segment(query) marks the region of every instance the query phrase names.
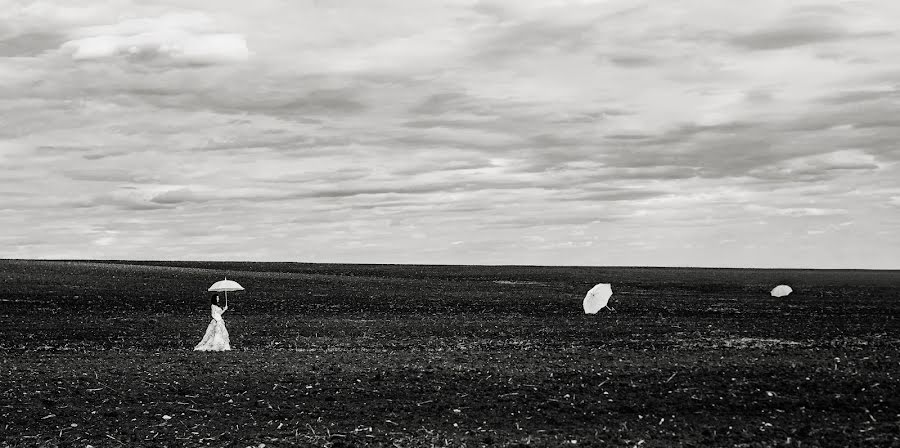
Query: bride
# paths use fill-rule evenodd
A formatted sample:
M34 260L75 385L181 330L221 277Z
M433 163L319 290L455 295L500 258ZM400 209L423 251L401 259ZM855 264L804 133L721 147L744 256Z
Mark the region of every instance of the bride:
M231 349L228 331L222 318L222 314L228 310L227 304L223 309L219 305L219 296L217 295L211 300L211 310L212 320L208 326L205 334L200 342L194 348L194 350L203 351L226 351Z

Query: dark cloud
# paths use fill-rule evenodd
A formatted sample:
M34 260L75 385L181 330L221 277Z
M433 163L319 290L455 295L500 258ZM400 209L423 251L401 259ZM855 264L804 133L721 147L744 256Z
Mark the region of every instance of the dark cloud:
M767 122L742 122L711 126L686 125L656 134L629 134L608 136L616 143L594 159L615 171L614 177L678 178L699 177L709 179L754 176L766 179L783 179L795 175L798 182L819 181L833 177L836 171L873 169L878 167L870 161L851 161L842 165L838 163L812 162L802 169L798 167L792 172L785 171L779 163L792 159L820 155L846 148L863 148L874 155L887 156L886 149L897 147L888 145L883 129L876 135L859 131L865 125L893 126L891 136L900 137L900 125L885 117L886 110L880 114L854 111L844 118L844 112L818 110L791 120ZM834 137L830 138L819 134L824 130L853 122L849 120L856 120L857 130L833 131Z
M410 120L402 123L408 131L376 143L386 147L405 147L418 150L425 149L439 149L451 151L473 151L488 157L501 155L518 159L525 153L535 158L530 164L537 170L542 170L545 165L550 166L555 164L554 160L567 161L583 157L590 149L597 153L597 140L592 133L584 134L585 119L548 121L546 115L530 111L528 107L517 111L514 106L503 105L485 106L494 110L490 115L484 114L485 119L455 118L451 115ZM468 97L460 102L460 96L453 96L460 103L453 106L463 108L473 99ZM445 111L454 110L449 107L441 107ZM540 131L549 128L552 132Z
M734 37L729 41L734 45L748 49L757 50L770 50L838 40L850 37L849 33L841 29L829 27L817 27L810 25L800 27L782 27L763 29Z
M485 115L496 116L496 110L490 106L490 102L486 101L480 101L479 99L463 93L455 92L444 92L430 95L418 104L410 109L411 114L428 115L438 115L450 113L467 113L477 115Z
M476 192L490 190L515 190L533 188L544 188L552 185L546 181L537 181L506 178L488 179L465 177L449 181L429 182L422 180L410 180L403 184L361 187L349 186L345 188L332 188L300 193L294 197L335 198L344 198L368 195L411 195L452 192L456 193L465 192Z
M48 154L51 155L56 155L69 154L75 152L81 153L90 151L94 148L83 146L61 145L41 145L34 149L35 154L40 155Z
M487 99L481 99L465 95L454 95L452 101L435 101L433 95L411 111L414 114L423 116L402 122L403 127L414 130L417 134L426 137L431 134L418 132L435 129L480 131L517 138L535 133L537 129L553 124L555 132L558 130L582 126L586 123L596 122L604 112L591 113L565 114L558 118L548 117L546 113L531 111L534 105L517 102L504 102Z
M599 141L593 133L577 134L562 126L554 133L531 133L531 129L542 129L537 123L518 122L518 129L506 129L506 117L494 121L477 123L477 130L492 131L509 138L495 141L468 138L457 140L445 134L420 133L397 137L383 145L395 147L402 146L414 148L442 148L446 150L471 151L484 155L483 161L492 156L501 156L507 159L507 171L511 173L540 173L562 171L585 162L602 162L607 168L602 175L634 179L651 179L655 174L667 179L680 179L698 176L709 177L725 177L744 174L751 169L780 159L765 124L753 122L734 122L715 125L684 125L658 134L612 134ZM426 130L428 125L446 124L442 119L430 119L414 124ZM469 123L449 121L463 129Z
M0 57L32 57L37 56L49 50L55 49L65 40L64 36L59 34L46 32L31 32L12 36L0 38Z
M485 168L493 166L490 161L479 156L475 155L471 155L464 159L437 160L419 163L412 167L395 170L391 174L398 176L407 176L423 174L432 174L453 171L461 171ZM461 155L460 157L466 157Z
M656 57L645 55L631 54L633 55L623 54L618 55L604 56L600 56L598 60L608 62L617 66L625 68L639 68L651 66L659 64L660 62Z
M524 213L520 216L500 219L482 223L479 227L490 229L494 228L507 229L525 229L552 226L569 226L588 225L596 223L613 222L621 221L625 218L620 215L605 213L599 213L587 215L570 215L566 216L528 213Z
M639 141L648 140L654 138L655 136L654 134L644 133L615 133L603 135L603 138L608 140L635 141Z
M500 126L499 118L494 117L489 119L457 119L447 118L421 119L411 120L403 123L403 126L419 129L449 128L466 129L495 130Z
M722 136L746 134L757 131L764 124L759 122L741 121L734 121L714 125L684 124L662 132L656 133L643 132L637 133L617 133L607 134L602 137L606 140L612 140L609 143L631 147L636 146L672 146L685 143L702 136Z
M802 170L798 170L799 173L809 172L813 173L819 171L840 171L875 170L880 168L878 164L863 162L853 162L849 161L847 162L837 162L817 167L809 168Z
M817 44L843 40L888 37L894 33L883 31L876 31L856 32L839 25L847 12L838 7L794 7L785 19L779 23L747 33L734 36L728 41L733 45L750 50L771 50Z
M260 148L269 149L296 156L312 156L330 153L335 147L345 147L362 142L359 138L347 135L333 135L323 136L297 135L292 133L283 137L277 138L265 138L265 133L261 136L252 135L248 136L241 136L219 140L211 140L203 145L191 147L190 149L200 151L208 151L239 152L243 150Z
M659 166L651 166L626 168L620 167L611 168L607 177L612 179L631 180L662 180L660 181L687 179L698 177L702 168L687 166L669 166L661 165Z
M99 150L95 150L83 155L84 159L93 161L107 158L112 157L124 155L128 153L127 151L113 150L105 151Z
M355 91L352 89L326 89L324 90L316 90L308 93L304 96L276 106L277 109L291 113L317 115L337 113L338 114L353 114L361 112L367 109L365 104L355 99Z
M579 193L563 199L567 201L611 202L628 201L641 200L654 198L664 196L671 194L670 192L646 190L612 189L597 191L590 191L590 188L586 188L584 193Z
M345 167L340 170L327 173L327 178L318 172L308 172L289 176L269 177L259 180L263 183L276 185L283 184L278 188L296 188L291 185L302 184L312 185L324 182L333 183L362 180L367 177L370 171L368 169Z
M112 207L127 211L148 211L166 209L170 209L174 206L170 204L161 204L153 202L149 200L131 196L107 194L93 197L87 200L81 201L76 201L70 204L74 207L79 208Z
M149 103L168 108L187 110L207 110L229 114L260 114L289 119L310 124L323 123L324 117L328 117L359 114L370 108L359 96L361 91L356 88L309 90L289 90L263 85L241 85L237 79L231 79L229 85L221 86L223 91L216 91L210 86L199 85L194 88L172 84L168 87L153 88L147 93L147 86L139 87L126 87L121 91Z
M892 119L900 113L900 105L897 101L897 94L887 93L880 97L865 95L860 92L852 92L843 94L832 94L825 96L814 105L808 113L797 116L782 123L775 123L770 126L774 132L816 132L844 126L848 126L859 129L869 129L878 128L882 132L887 132L893 129L900 129L900 121ZM848 101L854 98L859 101ZM854 107L846 107L850 103Z
M558 134L546 133L539 133L528 137L527 136L526 143L527 146L539 148L575 148L589 146L593 146L588 139Z
M494 65L512 59L523 57L531 57L543 51L550 51L564 53L573 53L595 45L594 31L595 23L590 21L582 24L559 24L543 20L535 20L515 24L497 29L497 32L482 40L477 45L478 50L473 58L474 62L487 65Z
M433 201L407 201L392 200L388 201L376 201L357 204L353 204L348 207L351 210L371 210L376 209L399 215L404 218L419 217L433 217L436 211L442 212L463 213L475 213L493 210L496 208L488 204L475 204L470 201L437 203Z
M634 114L633 112L622 109L615 109L605 108L592 112L575 112L559 118L554 118L548 121L557 124L565 124L578 125L598 123L609 117L625 116Z
M121 182L132 183L142 183L152 181L155 179L147 175L139 174L131 170L112 168L82 168L78 169L67 169L61 173L67 178L78 181L108 182L123 183Z
M880 91L851 90L828 95L822 98L822 103L833 105L841 105L872 101L893 100L900 98L900 90L894 89L889 91L879 90Z
M713 125L686 124L659 133L612 133L599 140L592 134L579 135L561 126L556 132L531 134L528 130L546 128L527 116L517 121L498 114L490 120L459 120L441 117L428 118L406 122L407 126L426 130L440 127L460 130L471 129L499 132L512 138L505 141L455 140L445 134L411 134L395 139L400 146L424 148L459 148L511 159L506 168L509 173L548 173L567 169L588 162L602 163L605 168L594 175L614 179L684 179L698 177L709 179L758 176L767 180L786 179L785 174L774 167L784 160L828 152L842 145L849 147L878 148L874 153L889 160L900 156L897 145L889 143L896 133L884 131L900 126L891 118L900 112L891 100L864 96L867 105L864 109L820 108L787 120L759 121L736 121ZM466 107L473 99L459 93L430 97L419 111L446 112ZM834 166L797 170L793 173L801 183L830 179L844 168ZM820 131L851 124L857 131L851 130L830 141L818 135ZM849 166L844 170L861 170L876 168L870 161ZM764 90L757 90L757 101L771 101L772 97ZM878 135L858 131L867 128L878 128ZM508 126L514 120L516 128Z
M133 67L115 63L91 63L64 67L49 73L29 88L29 96L57 100L61 97L89 98L94 101L111 103L126 108L149 106L160 108L162 113L172 115L182 111L218 113L238 117L250 114L273 117L296 123L315 125L331 123L336 116L358 115L370 110L372 101L365 94L395 88L400 80L346 79L335 80L318 76L298 76L285 79L260 78L248 67L203 67L191 69L167 67L163 70L138 70ZM332 87L337 82L343 87Z
M195 192L186 188L167 191L156 195L151 198L150 201L157 204L170 205L174 205L184 203L190 203L205 202L209 200L209 198L200 196Z
M508 6L495 1L487 0L479 0L472 6L472 10L480 14L482 14L495 21L502 22L511 18L512 16L508 10Z
M392 148L403 148L416 150L429 149L464 150L476 150L493 153L498 153L523 148L522 144L514 141L512 142L506 141L501 143L495 142L486 142L476 139L467 138L463 136L456 137L441 135L433 135L425 132L398 136L370 142L380 146Z
M808 168L792 170L770 166L766 166L753 170L747 174L752 179L766 183L781 183L785 185L791 185L795 186L803 184L820 183L833 179L835 176L827 170Z
M394 187L354 187L330 189L298 194L297 197L330 198L345 198L368 195L384 195L388 194L411 195L448 191L447 189L460 188L454 185L440 184L434 184L430 185L398 185Z
M871 14L875 9L869 10L851 3L837 4L807 5L792 6L789 12L778 22L751 32L733 36L729 41L732 45L751 50L771 50L847 40L853 40L893 36L892 32L875 29L864 31L850 29L844 25L849 17L861 14Z

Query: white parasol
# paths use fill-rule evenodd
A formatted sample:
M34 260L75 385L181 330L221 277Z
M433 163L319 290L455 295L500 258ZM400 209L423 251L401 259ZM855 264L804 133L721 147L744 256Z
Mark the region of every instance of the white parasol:
M225 305L227 308L227 291L239 291L244 289L241 285L234 281L228 280L226 276L225 279L217 282L212 285L207 291L221 292L225 292Z
M601 283L593 287L587 294L584 299L583 304L584 310L586 314L596 314L601 309L607 306L610 296L611 298L612 292L611 285L606 283Z
M776 297L783 297L789 295L793 291L791 287L786 285L779 285L774 288L770 291L771 296Z

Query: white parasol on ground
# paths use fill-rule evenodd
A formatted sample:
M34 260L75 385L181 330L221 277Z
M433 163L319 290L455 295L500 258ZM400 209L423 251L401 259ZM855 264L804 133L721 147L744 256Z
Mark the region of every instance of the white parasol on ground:
M212 285L207 291L220 292L225 292L225 305L227 308L227 292L232 291L239 291L244 289L241 285L234 281L228 280L226 276L225 279L217 282Z
M611 298L612 292L611 285L606 283L600 283L593 287L587 294L584 299L583 304L584 310L586 314L596 314L601 309L607 306L610 296Z
M773 288L771 292L771 296L776 297L783 297L789 295L793 291L791 287L786 285L779 285Z

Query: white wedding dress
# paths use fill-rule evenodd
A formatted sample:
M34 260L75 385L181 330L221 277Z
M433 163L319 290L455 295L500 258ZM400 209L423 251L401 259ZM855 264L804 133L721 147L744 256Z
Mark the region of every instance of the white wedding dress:
M223 309L216 305L211 305L212 320L208 326L205 334L200 342L194 348L194 350L203 351L227 351L231 349L229 335L223 319L222 318L222 313L227 310L227 306Z

